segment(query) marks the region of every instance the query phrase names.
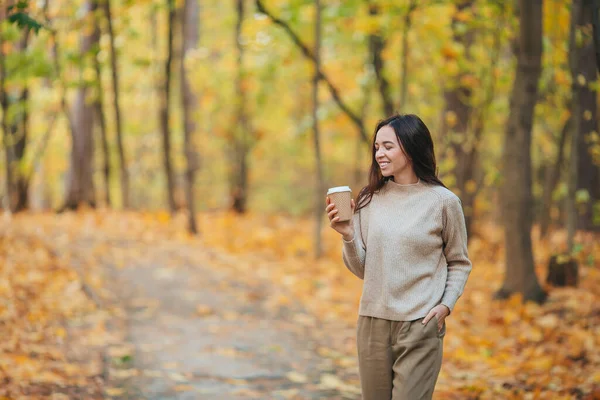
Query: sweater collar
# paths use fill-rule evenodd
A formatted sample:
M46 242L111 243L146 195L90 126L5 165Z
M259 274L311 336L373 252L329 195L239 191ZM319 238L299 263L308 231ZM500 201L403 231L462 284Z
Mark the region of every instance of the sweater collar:
M408 184L403 184L397 183L390 179L386 182L385 186L390 192L397 193L408 193L417 191L421 190L424 186L423 181L419 178L416 183Z

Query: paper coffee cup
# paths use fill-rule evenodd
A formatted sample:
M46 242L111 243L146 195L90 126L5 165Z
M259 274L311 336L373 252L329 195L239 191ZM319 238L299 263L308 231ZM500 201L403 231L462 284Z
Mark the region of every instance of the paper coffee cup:
M351 204L352 194L350 186L342 186L338 187L334 187L329 189L326 196L330 197L332 203L335 203L336 207L338 211L337 215L339 218L338 222L348 221L352 219L352 211Z

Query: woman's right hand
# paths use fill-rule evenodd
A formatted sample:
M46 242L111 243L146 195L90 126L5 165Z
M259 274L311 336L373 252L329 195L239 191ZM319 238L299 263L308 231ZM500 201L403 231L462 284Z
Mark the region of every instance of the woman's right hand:
M344 240L349 241L353 240L354 234L354 227L351 219L348 221L339 222L339 217L335 215L339 212L335 207L335 203L332 203L328 195L326 198L326 212L330 221L330 226L335 230L342 235ZM353 199L351 199L351 205L352 215L354 214L355 204Z

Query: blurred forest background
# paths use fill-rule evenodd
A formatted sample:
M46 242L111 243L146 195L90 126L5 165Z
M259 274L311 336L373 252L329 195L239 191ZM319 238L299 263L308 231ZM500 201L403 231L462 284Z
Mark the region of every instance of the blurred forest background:
M6 210L64 208L83 203L120 209L184 209L190 201L184 192L191 175L195 194L191 208L201 211L227 208L306 215L312 207L316 184L351 184L356 193L364 183L375 122L395 112L420 114L434 134L442 180L462 197L469 219L497 216L503 150L519 46L518 6L512 1L352 1L322 3L318 16L313 1L234 2L134 1L22 1L5 3L2 30L2 96L4 143L2 198ZM546 0L540 22L528 18L527 25L543 24L540 74L531 141L531 188L536 222L544 226L563 223L568 188L571 133L576 130L580 150L577 165L576 203L586 211L579 214L578 227L590 229L598 225L600 143L597 132L597 87L590 5L576 18L571 18L572 1ZM313 100L313 85L317 81L319 90Z
M2 244L6 277L31 264L8 261L34 236L67 230L74 243L92 227L106 230L102 248L121 268L128 258L110 248L109 230L119 234L128 229L148 241L149 230L159 227L151 242L158 246L164 237L233 254L257 254L258 260L286 263L288 269L263 273L305 300L337 304L330 317L352 322L361 287L343 271L339 239L327 226L324 197L328 186L350 185L355 196L366 183L375 124L395 112L418 114L434 136L440 179L463 200L474 264L472 291L457 315L478 315L471 307L494 309L505 299L510 306L487 316L490 328L507 336L528 329L520 345L530 344L536 364L493 365L507 376L528 368L537 372L499 389L514 393L535 392L537 397L564 388L564 399L598 392L600 375L586 372L600 365L598 346L598 288L600 281L600 139L598 123L598 70L600 66L599 4L590 0L330 0L2 0L0 8L0 95L2 135L0 190L3 210ZM451 343L446 354L462 360L467 369L490 357L494 344L484 339L492 333L473 332L475 356L461 353L466 343ZM489 388L469 375L440 377L443 391L485 395ZM49 258L37 255L36 267L50 279L44 263L63 254L67 271L74 251L64 240L58 245L35 239ZM543 372L562 362L564 376L581 360L581 380L541 383ZM555 306L567 299L573 321L580 321L579 331L561 334ZM89 294L107 284L98 276L78 269L71 277ZM544 360L566 337L579 347ZM7 294L14 285L39 285L39 279L18 277L2 288ZM548 299L551 309L515 303L515 295L542 305ZM305 272L309 263L314 273L328 277L325 283ZM23 314L2 314L14 322ZM541 314L546 318L541 326L532 326ZM541 340L550 346L537 354ZM296 286L304 278L317 281Z

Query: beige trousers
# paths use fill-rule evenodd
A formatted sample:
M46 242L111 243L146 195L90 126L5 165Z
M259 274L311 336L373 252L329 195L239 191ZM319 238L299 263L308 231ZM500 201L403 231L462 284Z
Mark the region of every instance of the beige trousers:
M431 319L426 325L422 324L423 318L412 321L393 321L359 315L357 331L357 341L360 378L364 400L413 400L432 399L435 386L441 368L443 351L443 340L446 330L445 321L440 332L437 327L438 322L437 316Z

